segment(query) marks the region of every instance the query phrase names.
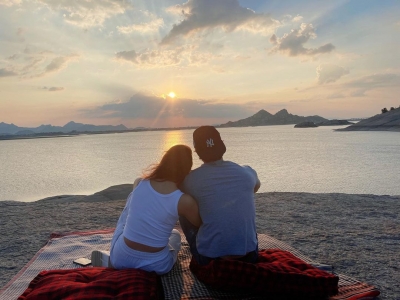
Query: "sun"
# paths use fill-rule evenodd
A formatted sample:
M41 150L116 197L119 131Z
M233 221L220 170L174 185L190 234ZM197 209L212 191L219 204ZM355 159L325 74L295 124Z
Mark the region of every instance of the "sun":
M176 94L175 93L171 91L172 92L169 92L168 96L171 98L175 98L176 96Z

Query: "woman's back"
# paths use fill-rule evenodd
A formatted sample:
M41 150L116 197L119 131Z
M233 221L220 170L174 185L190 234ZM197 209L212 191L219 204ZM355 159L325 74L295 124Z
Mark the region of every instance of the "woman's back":
M142 180L132 192L128 201L128 214L123 234L123 236L131 241L153 247L165 247L168 243L171 232L179 217L178 212L178 206L179 200L183 194L181 191L176 189L176 185L167 181Z
M196 202L191 196L184 194L177 188L183 181L186 175L190 172L192 165L192 152L189 146L181 145L175 145L166 152L159 163L151 166L148 171L142 178L135 181L132 193L128 197L126 205L119 218L111 243L110 254L100 251L93 251L92 256L95 260L94 266L109 266L108 257L112 266L117 269L136 268L159 274L164 274L170 271L177 258L181 245L181 237L178 230L173 229L178 220L179 216L184 216L195 226L200 226L201 220Z

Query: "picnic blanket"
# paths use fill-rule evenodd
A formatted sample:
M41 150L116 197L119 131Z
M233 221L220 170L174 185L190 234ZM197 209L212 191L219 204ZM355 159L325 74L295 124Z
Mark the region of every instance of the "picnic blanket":
M200 265L192 258L190 264L190 269L198 279L212 287L230 291L233 290L244 290L256 293L258 295L292 298L319 299L327 298L328 296L337 294L338 290L338 277L306 263L289 252L278 249L270 249L266 250L260 250L257 263L249 263L236 260L214 260L205 266Z
M68 300L79 299L83 300L100 299L116 299L155 300L162 297L158 295L157 282L158 276L153 272L148 272L136 269L118 270L107 268L82 268L80 269L43 271L33 279L26 290L18 299L21 300L46 300L61 299Z
M34 278L41 272L45 270L70 270L69 273L83 268L73 263L74 259L81 257L90 258L92 250L109 250L113 229L108 230L87 232L80 232L69 234L56 234L49 240L48 244L39 251L32 259L7 285L0 290L0 300L8 300L17 299L27 289ZM182 233L182 248L178 256L178 261L169 273L160 277L164 294L164 298L173 300L180 299L194 299L198 300L221 299L265 299L265 297L258 298L250 293L231 292L212 288L199 281L189 269L191 258L190 250ZM331 300L352 300L369 298L370 299L379 295L379 291L375 287L339 273L339 290L338 294L329 298ZM297 257L310 264L316 263L300 252L286 244L267 235L263 234L258 235L260 249L280 249L288 251Z

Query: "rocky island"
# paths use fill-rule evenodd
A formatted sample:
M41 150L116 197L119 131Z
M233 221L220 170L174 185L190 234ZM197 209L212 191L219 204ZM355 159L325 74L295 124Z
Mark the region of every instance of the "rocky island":
M314 128L319 127L313 122L309 121L305 121L295 125L294 128Z
M296 124L307 121L312 122L324 122L329 121L322 117L316 115L314 116L307 116L307 117L290 114L286 109L282 109L274 115L270 113L265 110L261 110L252 116L247 118L236 121L230 121L224 124L222 124L218 127L243 127L256 126L279 125L285 125Z
M337 129L337 131L393 131L400 132L400 107L398 108L393 108L389 111L385 109L382 110L382 113L361 121L345 128Z

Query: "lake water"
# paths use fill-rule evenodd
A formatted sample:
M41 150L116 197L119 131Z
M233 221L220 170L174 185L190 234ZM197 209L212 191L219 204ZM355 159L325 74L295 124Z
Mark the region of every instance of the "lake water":
M219 130L227 148L224 159L252 166L257 172L262 184L260 192L277 191L281 192L348 193L400 195L400 133L392 132L334 132L335 127L326 127L299 129L289 125L240 128L224 128ZM192 130L137 132L118 134L86 135L71 137L0 141L0 200L34 201L51 196L60 195L91 194L113 185L133 182L150 163L157 162L164 151L174 144L182 143L192 146ZM202 163L194 153L194 168Z

